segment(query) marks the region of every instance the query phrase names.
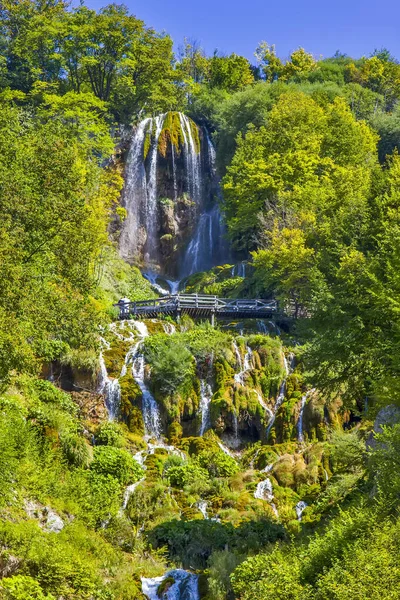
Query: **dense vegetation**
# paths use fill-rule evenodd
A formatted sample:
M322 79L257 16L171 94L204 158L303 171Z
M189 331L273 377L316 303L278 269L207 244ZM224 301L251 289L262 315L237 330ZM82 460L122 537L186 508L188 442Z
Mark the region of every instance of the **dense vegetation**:
M201 597L210 600L274 598L278 600L337 600L399 597L399 471L400 295L400 65L385 48L357 60L341 53L318 61L300 47L284 62L265 41L256 49L254 65L242 56L206 55L196 42L186 40L176 56L170 36L156 32L118 4L97 11L56 0L4 0L0 12L0 597L9 599L142 599L140 577L161 575L171 564L200 572ZM236 297L274 296L294 320L281 335L215 328L191 322L147 322L150 335L142 342L149 386L162 412L163 428L175 450L145 444L141 404L143 391L129 374L121 375L127 353L139 334L109 326L116 314L112 304L124 295L136 300L155 296L138 269L119 259L113 225L126 216L119 202L127 132L142 116L181 110L208 130L216 146L223 196L221 203L235 260L247 263L245 277L227 265L189 277L186 290ZM103 397L95 392L101 347L109 376L120 379L121 401L119 420L109 423ZM297 358L272 428L267 432L267 417L285 377L284 352ZM201 383L212 381L211 428L199 438ZM253 495L266 473L270 473L279 520L270 503ZM236 427L244 442L241 451L229 454L220 445L220 435L232 435ZM177 112L169 112L159 153L165 157L168 140L173 143ZM298 441L299 404L307 389L303 441ZM250 349L253 366L237 380L238 368ZM372 434L373 419L387 406L382 429ZM308 505L301 522L296 518L295 505L304 499ZM136 484L135 493L126 498L126 487ZM209 518L203 518L201 504L205 499Z

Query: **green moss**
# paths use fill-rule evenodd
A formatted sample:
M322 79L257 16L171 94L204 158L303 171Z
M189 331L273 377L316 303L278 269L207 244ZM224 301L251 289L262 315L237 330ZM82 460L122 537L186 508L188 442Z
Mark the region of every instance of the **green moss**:
M164 594L166 594L172 585L174 585L175 581L173 577L167 577L162 581L157 590L157 597L162 598Z
M183 431L182 427L180 423L176 421L175 421L169 425L168 431L168 435L169 443L175 446L178 446L180 441L182 437Z
M108 375L114 378L118 378L121 372L122 367L124 364L125 358L130 346L129 342L118 341L118 343L112 346L108 349L103 352L103 355L107 370Z
M195 148L195 151L199 154L201 150L201 145L199 133L199 129L197 125L193 120L189 118L189 122L191 129L192 136Z
M158 140L158 149L161 155L165 158L167 154L168 145L173 145L177 154L180 154L184 142L184 138L181 126L179 114L178 112L168 112L164 120L163 127Z
M144 425L142 413L140 405L142 397L142 393L139 387L130 374L127 374L119 380L121 391L121 398L120 407L121 417L126 423L130 431L140 435L144 435Z
M146 159L151 146L152 138L154 137L155 133L155 128L154 123L153 121L153 126L147 129L144 141L143 153L143 157L144 161Z

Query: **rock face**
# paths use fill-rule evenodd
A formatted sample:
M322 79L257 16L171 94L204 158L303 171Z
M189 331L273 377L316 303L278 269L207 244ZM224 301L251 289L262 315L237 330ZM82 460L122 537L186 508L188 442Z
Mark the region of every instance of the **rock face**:
M122 225L119 242L121 256L129 262L137 264L146 270L176 278L188 275L196 271L210 268L221 260L226 249L222 222L217 203L218 183L215 175L214 160L215 154L207 132L182 113L172 112L152 118L148 118L139 123L134 131L125 164L125 184L121 201L127 215Z
M374 424L373 433L370 434L367 440L367 447L374 449L376 447L377 443L375 439L374 434L382 432L382 427L387 425L388 426L393 425L400 422L400 407L393 405L388 405L379 411L376 417Z
M33 519L37 519L39 522L39 526L44 530L50 533L60 533L64 527L64 523L60 516L48 506L44 506L35 501L25 501L25 510L28 516Z

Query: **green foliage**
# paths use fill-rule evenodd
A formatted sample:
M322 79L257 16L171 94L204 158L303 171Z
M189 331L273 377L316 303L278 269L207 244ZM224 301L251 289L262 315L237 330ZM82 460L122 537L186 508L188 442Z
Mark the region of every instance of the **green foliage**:
M97 445L113 446L117 447L121 447L123 443L123 438L121 430L121 426L115 422L111 421L103 424L99 426L95 434L95 441Z
M50 594L45 594L37 581L29 576L17 575L12 577L4 579L1 585L3 596L5 600L54 600L54 596Z
M164 334L158 334L146 339L145 346L145 352L146 360L152 365L152 377L153 385L159 389L163 393L169 394L178 390L185 382L190 377L194 374L194 363L192 355L186 347L181 339L172 338Z
M123 486L137 481L141 478L143 471L140 466L126 450L110 446L99 446L94 448L93 455L93 460L91 464L91 469L94 473L107 476L110 475L119 481Z
M198 461L201 467L208 470L211 477L228 477L233 475L238 472L239 468L236 462L233 458L221 451L210 450L201 452L198 456Z

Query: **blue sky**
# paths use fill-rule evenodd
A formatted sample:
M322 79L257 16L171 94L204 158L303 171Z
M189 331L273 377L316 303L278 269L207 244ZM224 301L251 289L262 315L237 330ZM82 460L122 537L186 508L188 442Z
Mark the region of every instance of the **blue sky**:
M387 0L380 2L373 0L288 0L284 2L276 0L204 0L195 2L187 0L124 0L132 13L159 31L166 30L173 38L176 45L182 43L184 36L198 39L209 54L216 48L225 53L237 52L252 60L258 41L265 40L270 44L275 43L278 55L284 58L294 49L301 45L316 56L330 56L339 50L355 57L369 54L376 48L386 47L400 60L400 0ZM88 7L99 8L106 4L107 0L85 0Z

